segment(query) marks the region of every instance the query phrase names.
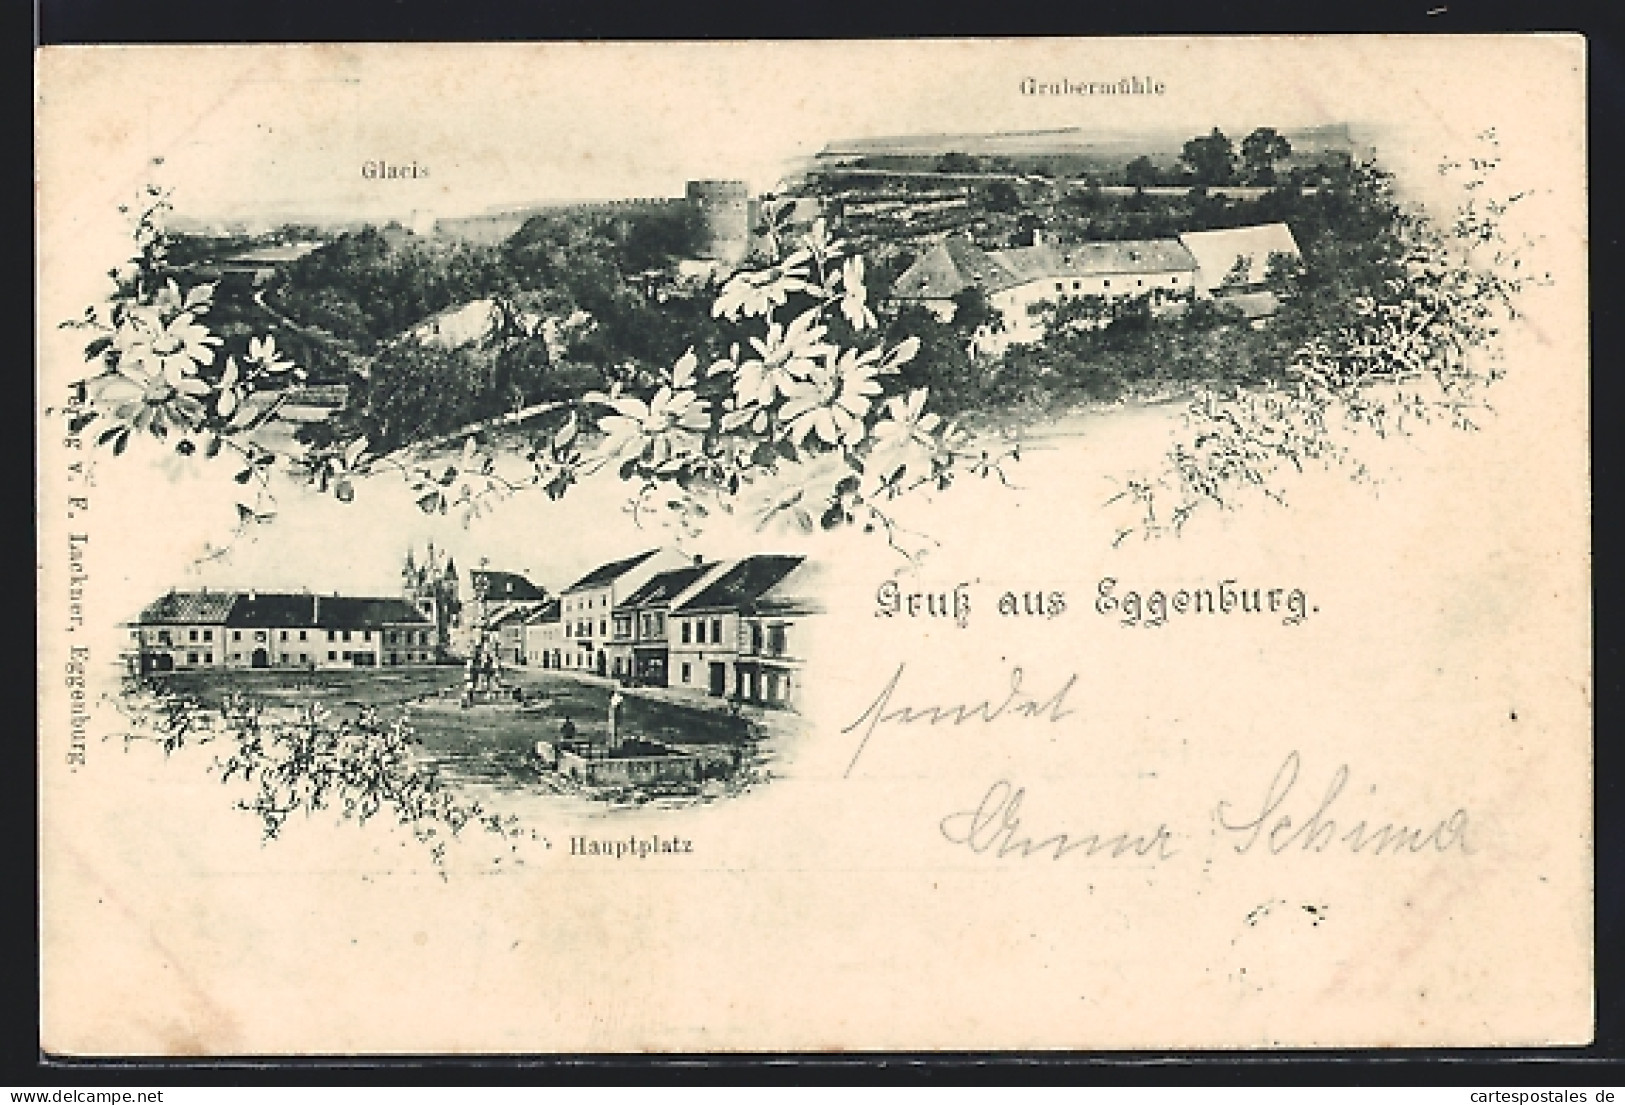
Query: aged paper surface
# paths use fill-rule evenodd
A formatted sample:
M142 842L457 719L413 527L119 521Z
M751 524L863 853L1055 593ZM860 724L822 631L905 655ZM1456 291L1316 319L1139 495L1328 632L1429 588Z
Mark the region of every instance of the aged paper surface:
M1137 1048L1578 1044L1593 1035L1583 39L1538 37L48 49L38 55L42 1046L66 1054Z

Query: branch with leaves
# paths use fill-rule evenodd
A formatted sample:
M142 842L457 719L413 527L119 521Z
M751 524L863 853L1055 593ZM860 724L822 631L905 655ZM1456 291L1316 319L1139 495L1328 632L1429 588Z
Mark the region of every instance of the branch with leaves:
M806 531L852 523L884 532L897 548L900 531L886 503L917 488L947 488L960 471L1005 480L1002 466L1020 453L977 448L963 429L928 410L928 389L896 387L897 372L919 352L912 336L889 345L880 336L865 284L865 263L817 221L785 252L776 245L790 236L785 220L769 218L775 252L766 262L735 272L720 289L712 314L761 331L705 364L693 348L650 380L639 374L573 401L538 404L378 455L365 437L315 443L258 434L286 401L286 389L305 375L279 355L273 336L251 338L242 351L226 350L204 321L216 286L200 282L184 289L166 264L163 224L168 196L153 188L136 226L137 252L109 302L75 323L98 331L85 354L98 370L74 384L67 414L74 433L96 427L98 442L119 456L138 434L172 443L181 457L236 456L238 482L255 487L257 498L238 506L241 527L272 519L271 473L281 469L345 503L354 500L361 479L390 468L408 479L420 510L476 516L507 495L538 487L553 499L605 467L637 486L633 509L658 497L691 528L717 510L747 512L762 526L785 521Z
M1115 541L1175 533L1203 506L1231 509L1252 492L1283 503L1288 480L1311 465L1344 468L1354 481L1373 481L1373 470L1355 451L1358 435L1408 435L1421 426L1437 424L1472 432L1491 411L1485 393L1503 374L1500 344L1506 325L1517 316L1517 297L1532 284L1547 280L1524 267L1529 240L1514 243L1505 231L1507 214L1528 192L1491 200L1488 187L1500 160L1491 154L1441 165L1440 174L1461 177L1466 197L1454 221L1442 228L1417 215L1396 219L1398 246L1394 271L1379 285L1335 302L1324 330L1307 338L1293 353L1284 382L1248 387L1201 387L1187 405L1184 430L1165 456L1162 471L1127 478L1108 502L1128 511L1128 519L1116 529ZM1292 297L1297 274L1282 274L1282 295ZM1478 137L1493 150L1493 131Z
M189 747L211 746L219 750L211 767L221 782L246 792L234 805L259 819L265 841L279 839L292 815L330 812L362 826L377 816L392 819L429 848L432 861L442 862L448 841L472 824L512 841L524 834L516 818L487 813L478 802L464 802L413 750L421 743L404 720L386 721L376 710L366 709L353 719L340 718L318 704L270 710L249 696L233 692L214 705L148 681L130 680L115 703L131 727L121 735L127 749L138 741L155 743L167 757Z

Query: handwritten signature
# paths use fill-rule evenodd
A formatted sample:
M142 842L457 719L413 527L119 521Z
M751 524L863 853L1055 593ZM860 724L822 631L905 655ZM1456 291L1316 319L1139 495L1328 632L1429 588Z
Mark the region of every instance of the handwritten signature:
M999 780L990 787L974 809L948 815L938 824L942 834L951 844L962 845L979 854L991 851L1000 859L1013 854L1022 859L1047 852L1054 861L1080 851L1090 858L1105 851L1111 859L1129 855L1166 860L1178 854L1169 847L1174 836L1165 824L1159 824L1148 834L1131 835L1127 830L1108 837L1098 832L1082 835L1061 832L1037 839L1030 835L1023 835L1020 813L1026 789L1014 787L1008 781Z
M1390 818L1346 814L1341 822L1329 815L1347 787L1350 771L1347 764L1337 766L1318 805L1304 818L1280 812L1292 795L1300 772L1301 758L1295 749L1287 754L1265 792L1256 814L1244 820L1232 818L1232 803L1221 799L1212 811L1220 833L1229 834L1236 854L1248 854L1262 841L1261 854L1279 855L1296 845L1301 852L1321 853L1336 845L1350 853L1374 856L1448 852L1473 853L1467 842L1468 810L1461 806L1443 818L1423 817L1414 825ZM1027 790L1002 779L992 784L974 807L949 814L938 823L941 834L951 844L1000 858L1046 855L1055 860L1080 851L1088 858L1104 853L1111 859L1129 855L1163 861L1177 854L1170 846L1176 835L1164 821L1149 832L1087 833L1057 832L1046 835L1024 832L1021 811Z
M1046 717L1052 724L1077 713L1065 707L1065 700L1077 682L1076 674L1070 675L1059 689L1046 699L1041 700L1023 690L1024 670L1018 666L1011 669L1008 693L995 705L991 696L975 704L905 706L890 707L906 666L901 662L874 702L856 719L841 730L844 735L867 725L844 774L849 777L879 725L895 723L905 725L925 720L933 726L948 720L956 726L972 721L990 724L1008 715L1015 720L1035 720Z
M1295 749L1288 753L1267 789L1257 815L1247 820L1230 820L1231 802L1219 801L1214 814L1221 830L1239 836L1233 847L1238 854L1248 853L1262 838L1269 853L1280 854L1297 843L1302 851L1323 852L1336 843L1352 853L1376 855L1391 847L1390 854L1419 853L1430 848L1441 854L1454 847L1467 855L1475 851L1467 845L1468 810L1459 807L1424 830L1432 819L1424 817L1416 828L1386 818L1345 816L1341 823L1328 815L1348 784L1350 769L1345 763L1334 771L1320 803L1307 818L1297 822L1290 814L1274 815L1287 803L1300 773L1300 756Z

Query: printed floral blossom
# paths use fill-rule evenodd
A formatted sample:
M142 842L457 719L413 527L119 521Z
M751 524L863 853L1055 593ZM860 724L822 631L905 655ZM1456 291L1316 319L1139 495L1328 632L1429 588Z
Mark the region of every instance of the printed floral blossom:
M829 445L855 445L863 440L866 430L864 419L872 404L871 397L883 393L874 376L878 369L873 357L846 350L835 363L816 366L810 379L792 382L779 413L791 441L800 446L811 433Z
M121 361L118 372L100 376L91 382L96 403L111 409L114 418L128 424L139 433L155 426L162 430L172 425L181 428L191 428L202 420L205 412L200 399L211 391L209 385L194 375L171 378L169 371L151 372L141 362Z
M844 291L839 305L840 311L854 329L874 328L877 324L875 316L867 304L867 288L864 281L864 259L860 256L855 256L846 260L843 267L841 281Z
M759 356L741 363L734 390L741 402L769 406L779 394L789 395L793 385L816 370L816 359L831 349L821 341L828 328L816 322L816 312L807 312L796 318L787 329L775 321L770 327L765 339L753 337L749 340Z
M266 372L277 373L285 371L294 366L292 362L281 359L280 351L276 347L274 335L267 335L264 339L251 337L249 341L249 347L246 359Z
M193 313L182 311L165 325L155 311L132 312L128 321L119 330L114 342L120 353L120 368L131 363L142 365L150 376L162 376L177 386L183 378L195 375L201 365L212 364L221 339L197 322Z
M941 423L940 415L925 410L928 388L917 388L905 396L893 396L886 404L886 417L875 425L873 432L876 447L865 469L878 479L888 478L900 465L904 470L904 481L911 482L929 476L933 461L939 451L939 443L935 435Z
M636 455L659 466L674 457L697 451L701 441L698 431L704 431L709 425L708 404L698 399L693 391L661 387L648 403L631 396L605 397L604 401L618 413L602 418L598 426L607 434L605 449L611 455Z
M764 316L785 303L790 293L807 290L811 287L805 278L805 270L799 267L798 257L767 270L759 272L744 271L736 274L727 282L715 303L712 312L715 317L736 318L741 314L752 316Z
M762 529L775 520L794 521L805 531L812 530L815 517L836 494L836 489L856 474L843 454L831 451L784 467L774 473L751 483L741 497L742 511Z

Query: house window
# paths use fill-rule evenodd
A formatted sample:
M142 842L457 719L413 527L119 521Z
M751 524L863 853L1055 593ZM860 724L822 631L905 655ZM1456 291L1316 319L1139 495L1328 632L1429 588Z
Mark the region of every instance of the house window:
M681 624L680 632L681 642L687 644L691 643L691 631L692 629L690 621L684 620ZM685 682L687 677L685 676Z
M767 635L767 645L770 655L782 655L786 649L786 629L782 624L769 627Z
M690 663L684 662L681 666L681 681L686 684L691 682L692 668Z
M241 640L241 632L238 630L234 630L232 633L232 640L236 642Z
M231 653L231 660L234 662L240 662L242 658L242 653Z
M327 631L327 639L330 643L336 639L336 635L335 631L331 629Z
M1081 281L1074 280L1072 287L1074 291L1080 291L1082 286Z
M159 643L166 645L172 644L170 631L166 630L160 630L158 634Z
M1103 279L1103 287L1109 288L1111 285L1111 279Z
M347 661L351 661L353 657L353 653L350 651L344 651L342 654L342 660Z
M602 619L599 622L599 629L598 631L600 636L608 636L607 625L607 621Z
M342 640L345 642L349 642L351 639L351 630L344 630L342 633Z
M1064 282L1058 280L1055 284L1055 290L1059 293L1065 291Z
M308 658L308 654L304 653L300 653L298 657L299 663L303 664L307 663Z
M363 630L362 637L363 641L371 641L371 633L370 629L368 630Z
M298 639L301 641L307 641L307 632L304 630L300 630Z
M751 646L754 651L761 651L763 644L763 630L760 624L753 623L751 626Z
M279 632L279 641L288 641L288 631L283 630Z
M187 660L188 664L194 664L198 663L199 655L195 652L189 652L187 655Z
M189 640L193 642L198 641L198 631L194 629L189 631Z
M212 652L205 652L203 655L203 662L207 664L212 663Z
M665 613L657 612L651 616L654 628L652 636L663 637L665 632Z
M722 641L722 620L720 618L711 620L711 642L719 645Z
M204 629L202 637L203 641L208 642L212 641L212 630Z
M279 653L279 663L285 665L289 663L289 655L286 653Z
M330 650L327 654L327 659L330 661L335 661L337 658L336 652Z
M1138 286L1144 286L1144 279L1137 279L1136 284Z

